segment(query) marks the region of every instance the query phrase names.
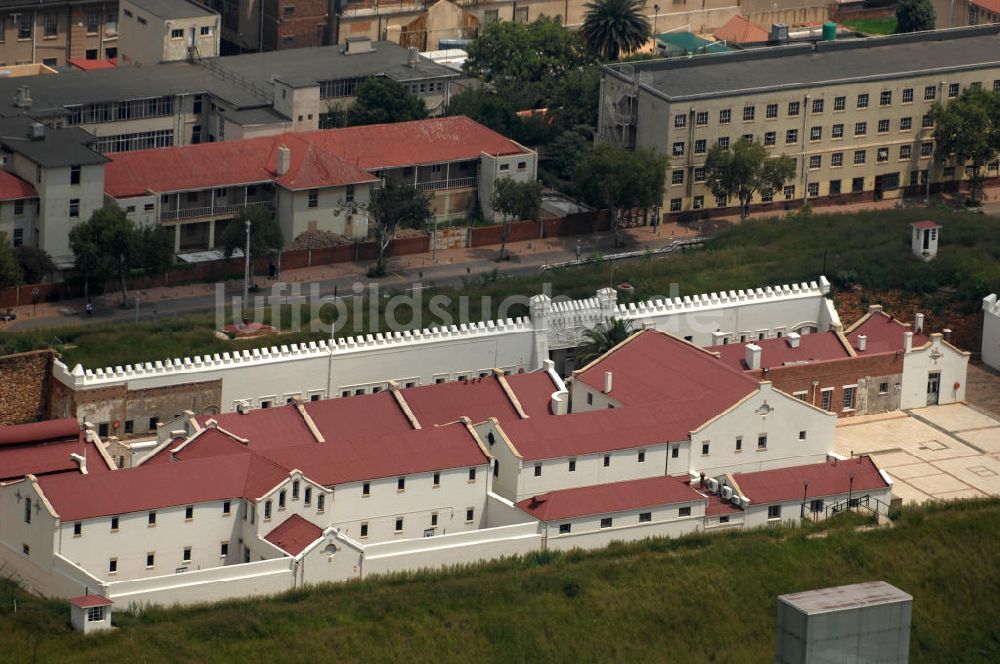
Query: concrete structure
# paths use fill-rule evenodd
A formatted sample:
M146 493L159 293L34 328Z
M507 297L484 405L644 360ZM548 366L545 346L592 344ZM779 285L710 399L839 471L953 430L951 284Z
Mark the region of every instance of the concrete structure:
M981 356L984 363L996 370L1000 370L1000 304L996 293L984 297L982 306L984 319L983 326Z
M97 137L93 148L102 154L228 140L293 131L306 131L328 126L331 110L352 102L358 85L367 78L385 76L402 84L424 100L431 114L440 114L450 94L451 81L460 74L391 43L363 41L346 50L337 46L217 58L201 57L190 61L65 72L57 76L38 76L31 79L0 80L0 98L13 99L26 84L28 88L17 103L0 109L0 117L26 116L53 127L76 126Z
M111 630L111 607L114 603L101 595L88 595L72 598L69 601L71 608L71 623L73 628L86 634Z
M911 240L911 250L914 256L926 262L928 262L937 256L937 252L941 226L935 222L929 221L921 221L910 224L912 229Z
M820 197L881 198L926 191L928 178L937 186L965 179L965 169L952 166L933 170L933 120L929 113L933 103L956 97L964 87L975 86L997 89L1000 84L1000 66L991 55L1000 40L1000 25L956 30L765 48L701 57L609 65L604 68L599 113L599 139L629 148L650 147L671 157L662 206L666 213L696 212L736 205L734 201L716 200L706 185L705 161L710 147L717 144L725 146L747 137L796 160L795 175L781 190L756 196L751 205L798 205ZM998 177L996 161L988 166L987 177Z
M193 59L218 57L220 53L220 15L190 0L120 0L119 5L119 58L123 64L147 65Z
M904 664L909 661L909 642L913 597L886 582L876 581L778 596L776 664L814 664L837 661L866 661Z
M0 15L0 67L38 63L53 67L65 65L72 59L92 61L113 59L117 57L118 41L118 3L83 0L11 0L4 3Z
M106 200L121 207L138 223L165 225L173 230L175 251L213 249L222 227L250 206L274 209L287 245L304 231L327 230L357 241L368 238L368 204L374 190L388 183L412 185L431 194L434 214L442 219L470 214L477 203L493 217L489 204L496 179L506 177L533 182L537 172L537 153L462 116L290 134L115 155L106 168ZM225 123L227 135L240 128Z
M278 404L297 395L305 399L338 397L384 389L390 381L418 385L467 379L497 367L513 372L539 369L551 357L559 374L566 375L575 367L574 351L586 330L612 317L630 320L637 329L646 322L703 347L753 336L771 338L807 328L826 332L841 322L829 298L829 283L822 277L816 282L618 304L616 291L604 288L591 298L572 301L540 295L530 299L530 319L500 319L479 323L431 326L423 329L343 337L326 342L280 346L192 358L172 358L119 367L93 368L69 367L56 360L51 405L52 417L78 417L109 429L109 435L140 434L156 430L156 424L188 409L204 415L235 411L242 402L255 407Z

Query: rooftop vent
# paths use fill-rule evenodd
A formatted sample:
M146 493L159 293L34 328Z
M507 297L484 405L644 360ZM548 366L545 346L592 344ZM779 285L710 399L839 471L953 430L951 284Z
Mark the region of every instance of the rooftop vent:
M801 339L801 335L796 332L792 332L787 335L786 339L788 344L790 348L799 348Z
M29 91L29 87L25 85L17 88L13 101L14 106L21 109L27 109L31 107L32 101Z
M287 174L290 168L291 152L288 146L280 145L277 152L276 169L276 174L280 176Z
M858 335L857 340L857 349L862 352L866 351L867 345L867 335Z
M787 43L789 40L789 29L787 24L780 23L776 23L771 25L770 39L771 41L781 43Z
M357 37L350 37L346 39L345 48L341 51L346 55L354 55L374 52L375 50L369 37L361 36Z
M34 141L43 140L45 137L45 124L35 122L30 125L28 135L29 138Z
M412 46L408 48L407 59L407 65L412 68L415 68L419 62L419 52L417 47Z
M745 346L746 351L745 360L748 369L757 370L761 368L762 347L752 343Z

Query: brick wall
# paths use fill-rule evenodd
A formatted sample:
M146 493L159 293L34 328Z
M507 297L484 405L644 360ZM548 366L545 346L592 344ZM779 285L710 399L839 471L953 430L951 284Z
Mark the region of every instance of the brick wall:
M50 350L43 350L4 356L0 358L0 425L7 425L38 421L45 418L48 410L47 402L54 352Z
M328 43L328 13L330 5L327 0L265 0L263 4L264 10L264 47L268 50L276 50L320 46Z
M897 409L899 404L899 395L895 389L901 378L903 367L903 358L892 353L814 363L776 367L756 373L759 378L772 381L776 388L791 395L797 392L806 392L806 401L821 408L821 390L832 387L831 411L842 417L862 414L884 412ZM844 389L845 385L856 385L855 408L851 411L843 411ZM880 388L883 383L888 383L886 392L882 395ZM819 383L814 387L814 381Z

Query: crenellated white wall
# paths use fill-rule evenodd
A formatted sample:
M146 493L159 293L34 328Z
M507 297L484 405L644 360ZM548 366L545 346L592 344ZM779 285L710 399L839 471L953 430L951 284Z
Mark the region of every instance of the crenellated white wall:
M806 329L826 330L841 323L827 295L830 288L825 277L816 282L652 300L619 305L614 289L601 289L595 297L567 302L541 295L531 298L531 318L509 319L342 338L93 369L76 366L71 369L57 359L53 371L54 377L75 392L122 384L134 390L222 380L221 412L234 411L238 401L283 403L293 396L327 398L382 388L392 379L402 384L429 384L439 380L454 380L499 367L512 371L541 369L550 352L577 346L584 330L614 316L631 320L636 328L645 322L706 347L725 339L734 342Z
M981 353L982 361L987 365L1000 371L1000 302L996 293L983 297L983 307L984 317Z

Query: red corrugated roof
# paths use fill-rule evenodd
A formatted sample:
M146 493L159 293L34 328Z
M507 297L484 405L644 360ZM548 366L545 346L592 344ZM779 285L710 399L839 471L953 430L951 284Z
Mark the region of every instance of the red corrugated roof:
M79 437L81 430L79 422L73 418L58 419L17 425L0 426L0 446L22 444L51 442L51 441L75 439Z
M144 462L143 466L159 463L172 463L172 457L186 461L230 454L251 453L249 446L244 444L216 428L209 427L201 432L187 444L175 454L171 451L183 445L184 439L175 440L172 444L168 445L155 455Z
M113 604L113 602L107 598L101 596L88 594L83 596L72 598L67 601L72 604L80 608L85 609L100 606L108 606Z
M198 416L198 421L204 427L208 420L214 419L219 427L249 441L249 448L258 452L271 447L280 447L315 442L315 439L294 405L288 404L264 409L254 409L244 414L234 412L210 416Z
M292 190L326 187L375 181L369 170L474 159L484 152L491 154L516 154L524 152L517 144L465 117L457 116L409 122L282 134L275 136L128 152L114 154L105 168L105 192L114 198L246 184L273 182ZM290 148L291 164L287 174L276 175L277 150L281 145Z
M975 5L989 12L1000 15L1000 0L970 0L971 4Z
M463 416L469 417L472 422L481 422L491 417L495 417L502 421L520 419L511 402L502 388L497 377L492 375L482 378L473 378L467 381L456 381L410 388L402 390L402 394L414 414L423 427L452 422Z
M110 470L94 444L82 442L82 435L73 440L26 446L12 446L0 448L0 480L20 479L29 474L40 476L62 473L79 473L79 463L69 455L78 454L87 458L88 473L101 474Z
M550 521L585 516L613 513L655 506L706 501L705 497L690 487L685 480L669 475L649 478L575 488L551 492L520 501L516 504L520 509L542 521Z
M610 398L624 404L660 404L672 409L691 408L693 417L689 431L758 388L758 382L755 378L727 365L702 349L664 333L653 330L644 330L632 336L628 341L582 371L574 377L598 391L603 389L606 371L612 371L613 383Z
M323 530L297 514L293 514L278 526L267 534L264 539L268 541L292 556L296 556L312 543L322 536Z
M786 501L815 498L849 493L850 488L856 494L861 492L882 489L888 486L871 458L866 455L843 461L835 461L748 473L736 473L733 477L742 494L755 504L767 504Z
M42 490L62 520L70 521L219 500L239 498L256 499L288 477L288 471L269 460L255 454L219 456L183 462L146 465L96 475L64 474L38 478Z
M33 185L13 174L4 170L0 170L0 200L14 200L32 198L37 197L37 193Z
M798 348L791 347L788 337L750 341L762 348L761 361L761 368L779 367L787 363L817 362L847 358L851 356L834 331L826 333L809 334L801 335ZM743 370L749 369L745 361L747 344L741 343L711 346L707 350L719 353L722 360L730 366Z
M926 229L941 228L940 224L929 220L925 220L916 222L910 224L912 227L920 229Z
M723 501L719 495L715 494L707 494L707 504L705 510L705 516L716 516L734 513L743 511L735 506L730 501Z
M328 442L397 433L404 433L412 430L412 426L389 391L382 391L376 394L362 395L310 402L305 405L307 412Z
M337 484L413 474L460 467L482 466L488 463L488 459L477 442L462 423L409 431L405 433L330 442L267 450L267 456L286 468L297 468L313 481L328 486Z
M735 15L720 28L720 29L713 33L714 39L738 44L770 41L770 36L768 31L752 22L745 16Z
M85 71L99 70L113 68L117 66L115 60L106 60L75 58L71 58L66 61L71 65Z
M507 380L522 406L523 410L530 417L545 417L551 415L551 396L558 389L551 377L544 371L519 374L512 374L507 376Z
M869 355L879 353L900 351L904 350L904 333L913 329L885 312L875 312L862 323L853 329L846 335L853 347L857 350L857 336L862 335L867 335L867 344L865 352L855 351L860 355ZM922 346L930 340L925 334L914 334L912 344L914 348Z

